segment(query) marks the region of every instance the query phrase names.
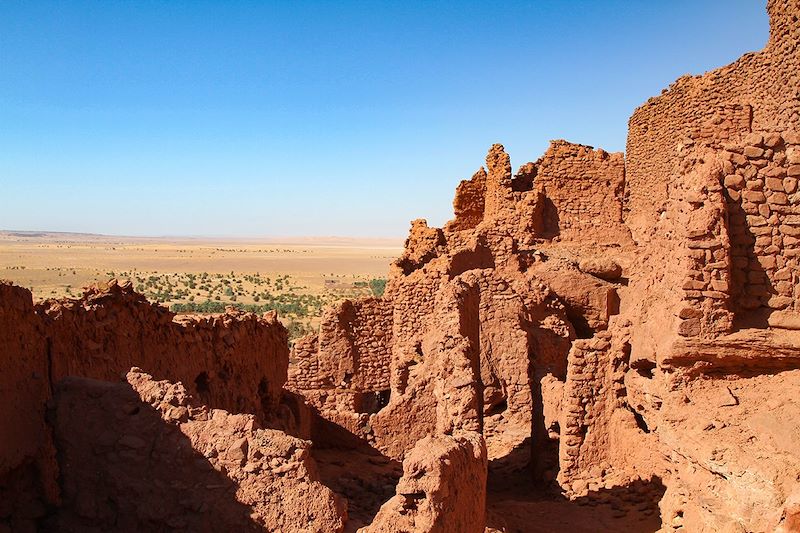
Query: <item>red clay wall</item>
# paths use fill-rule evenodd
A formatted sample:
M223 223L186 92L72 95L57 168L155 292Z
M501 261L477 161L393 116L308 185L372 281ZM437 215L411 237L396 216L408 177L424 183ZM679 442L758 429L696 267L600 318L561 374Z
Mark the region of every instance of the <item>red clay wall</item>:
M314 524L314 531L341 532L346 514L341 501L318 480L309 452L310 444L279 431L259 428L252 414L233 414L194 403L181 385L156 380L136 369L128 373L127 382L111 383L81 378L64 378L56 388L53 414L55 437L62 462L63 509L47 522L48 529L63 531L308 531L309 524Z
M798 294L795 289L800 277L800 196L797 191L800 177L800 135L788 132L763 135L759 133L749 134L740 144L728 146L729 150L721 153L726 162L726 175L724 179L728 204L731 239L732 273L731 293L737 311L744 312L758 309L798 311Z
M418 441L403 463L404 474L397 486L396 495L383 505L370 525L361 529L358 533L404 533L410 531L437 533L480 533L484 532L487 468L487 457L485 445L481 436L473 432L458 432L452 436L427 437Z
M0 282L0 531L5 526L21 531L29 531L34 521L44 513L44 502L54 502L56 496L54 459L48 430L45 423L45 405L50 396L50 382L48 378L47 349L40 319L34 312L31 293L23 288Z
M768 5L771 21L771 33L769 42L764 50L746 55L730 65L697 77L686 76L679 79L662 95L652 98L634 112L630 120L627 147L627 220L635 237L640 240L652 232L668 195L667 189L678 158L677 148L689 137L699 138L712 136L712 132L722 140L754 130L771 131L776 127L800 130L800 101L798 93L800 82L799 24L796 17L800 6L799 0L770 0Z
M117 382L131 367L138 366L156 378L182 382L191 394L210 406L236 412L254 413L265 421L276 414L287 375L288 348L286 331L273 313L262 317L246 313L231 312L218 316L197 317L177 316L160 306L149 302L130 288L112 284L106 290L92 289L80 300L47 302L38 306L50 343L53 383L67 376L78 376Z
M590 147L559 140L552 142L544 157L537 162L538 171L533 182L537 188L542 188L545 196L551 203L548 210L551 219L545 218L545 226L552 226L551 231L565 238L578 238L584 240L594 237L603 242L617 242L627 240L629 233L622 220L623 195L625 182L625 162L623 153L610 153Z
M41 322L34 312L31 293L23 288L0 283L0 368L0 421L3 425L0 435L0 475L23 463L36 457L38 449L45 437L44 413L45 403L50 393L45 339L42 333Z
M34 306L30 291L0 282L0 529L7 524L12 530L27 531L47 512L46 505L58 503L57 470L54 450L45 418L45 407L57 382L68 376L88 377L118 383L132 367L141 367L158 377L181 382L204 403L235 412L254 413L260 421L283 428L294 429L299 421L280 404L288 366L288 348L286 331L273 314L262 317L243 313L230 313L213 317L177 317L165 309L150 303L130 288L111 283L107 289L91 289L80 300L50 301Z
M390 302L375 297L356 301L347 300L324 312L319 334L299 340L293 350L288 387L293 390L301 390L331 388L349 388L363 392L389 389L390 350L392 331Z

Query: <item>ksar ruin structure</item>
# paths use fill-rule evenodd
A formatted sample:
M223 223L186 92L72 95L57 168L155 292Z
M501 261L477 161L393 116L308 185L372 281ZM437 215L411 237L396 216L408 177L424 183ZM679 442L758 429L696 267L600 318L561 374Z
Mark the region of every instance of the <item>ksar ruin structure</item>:
M80 300L33 302L29 291L3 283L0 292L0 531L236 531L335 532L633 531L742 532L800 531L800 20L800 0L768 0L771 35L765 49L703 76L683 78L633 112L625 155L555 140L543 157L514 171L502 145L491 146L484 168L456 188L453 219L440 229L414 220L403 255L394 262L385 296L343 303L326 311L318 334L298 340L289 353L285 330L272 313L261 317L232 311L217 317L180 317L148 302L123 282L89 290Z

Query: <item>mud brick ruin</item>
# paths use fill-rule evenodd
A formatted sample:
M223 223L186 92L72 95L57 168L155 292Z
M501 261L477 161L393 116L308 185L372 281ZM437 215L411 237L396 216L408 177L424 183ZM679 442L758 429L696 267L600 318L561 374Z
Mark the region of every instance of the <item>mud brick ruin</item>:
M633 112L625 155L555 140L542 158L513 170L502 145L491 146L484 167L456 188L453 219L440 229L414 220L403 254L393 263L385 296L342 303L325 311L320 331L288 347L286 332L273 313L261 317L233 311L212 318L176 316L116 282L89 290L81 299L33 303L30 291L0 283L0 531L140 531L425 532L546 531L548 515L582 515L599 530L716 532L800 531L800 20L800 0L768 0L771 35L765 49L705 75L684 77Z

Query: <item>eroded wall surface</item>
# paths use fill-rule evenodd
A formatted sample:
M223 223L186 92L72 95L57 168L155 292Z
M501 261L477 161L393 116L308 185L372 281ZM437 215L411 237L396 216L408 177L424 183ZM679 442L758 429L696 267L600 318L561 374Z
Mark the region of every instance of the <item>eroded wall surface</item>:
M25 289L0 282L0 529L4 526L21 531L35 530L35 522L45 514L45 505L57 502L57 489L55 481L57 472L49 431L45 422L45 407L50 394L50 384L46 342L39 317L35 314L31 293Z
M113 281L105 288L90 288L81 299L45 302L34 306L29 290L0 282L0 412L0 530L35 531L40 528L64 530L160 530L215 531L221 529L307 531L309 523L320 523L318 531L340 531L346 519L346 504L317 480L308 442L287 435L283 430L295 431L308 424L307 413L290 408L303 405L285 400L283 388L287 378L288 350L286 330L272 313L262 317L231 311L223 315L203 317L177 316L134 292L130 286ZM137 366L171 381L156 381Z
M629 122L626 174L628 183L627 222L637 239L645 239L654 233L659 214L663 211L677 158L679 145L689 138L724 142L751 131L773 131L783 129L800 130L799 62L796 44L798 39L797 0L769 0L766 5L770 15L770 37L767 45L762 51L746 54L734 63L701 76L684 76L671 85L665 93L649 100L635 111Z
M543 157L512 172L510 159L500 144L490 147L485 166L457 187L453 219L440 229L414 220L404 253L394 264L384 300L391 307L390 398L377 412L362 416L351 430L393 458L407 457L419 439L469 429L483 433L494 470L502 467L526 441L531 443L530 469L543 484L554 481L569 498L600 498L601 492L628 487L661 499L662 531L786 531L797 518L798 482L797 451L792 444L800 433L798 422L788 422L798 405L791 388L800 364L800 321L797 282L800 230L798 131L800 124L800 3L795 0L769 0L771 34L765 49L703 76L682 78L633 113L626 157L556 140ZM343 399L358 392L331 385L327 401L336 408L318 413L334 423L353 407Z
M595 502L620 489L635 501L658 498L663 531L791 531L800 521L800 407L796 394L800 369L800 293L797 288L800 251L800 69L800 1L770 0L771 33L766 48L703 76L683 77L632 115L626 156L555 140L544 156L513 171L503 145L492 145L481 169L455 189L454 218L441 229L414 220L403 254L393 263L384 297L344 302L326 311L319 333L297 341L288 359L285 334L274 318L232 314L208 319L179 319L117 285L75 301L32 306L29 293L1 285L2 363L14 371L0 375L0 396L12 406L31 401L35 408L27 418L8 410L24 431L3 442L0 478L37 483L36 498L0 507L0 521L21 520L29 525L45 514L35 506L58 499L47 492L49 441L41 417L55 380L73 373L116 382L132 365L161 378L183 382L184 389L210 407L196 415L169 385L150 407L152 426L179 449L201 451L196 466L228 472L218 488L234 495L219 513L238 527L292 527L276 509L270 487L303 503L300 493L314 497L327 524L337 529L345 518L337 502L314 484L313 462L303 460L305 446L283 434L257 433L256 421L303 428L303 401L314 411L311 433L317 446L368 447L374 461L404 460L404 478L367 531L399 529L481 531L486 475L528 470L540 490L554 490L572 500ZM104 468L113 470L123 452L146 471L163 459L157 454L143 460L142 442L117 435L89 445L89 435L70 424L56 433L63 451L98 454ZM68 468L63 476L70 520L106 521L106 504L82 495L88 472ZM101 397L109 386L113 405L96 416L127 420L124 385L92 385L68 380ZM184 513L135 516L136 524L168 524ZM68 401L57 404L61 422L72 420ZM142 490L132 471L125 492ZM261 437L289 447L272 450ZM229 415L218 408L256 416ZM242 520L240 504L251 510Z
M487 462L485 446L479 433L467 432L449 436L427 437L418 441L403 463L404 473L396 488L397 494L382 506L374 520L369 526L359 529L359 533L399 533L413 531L436 533L483 533L485 520L485 491Z
M288 353L285 329L279 324L274 314L263 317L232 310L223 315L202 317L183 317L149 302L129 285L121 286L112 282L107 289L90 289L80 300L50 301L39 306L39 312L43 317L50 347L51 371L54 382L65 376L79 376L116 382L133 366L140 367L158 378L181 382L191 394L209 405L235 412L248 412L267 419L277 412L287 375Z
M299 531L342 532L346 515L343 503L318 480L309 453L310 443L276 430L260 429L253 414L234 414L194 403L182 385L158 380L134 368L122 384L79 378L67 378L59 382L55 393L53 414L55 439L62 465L63 511L48 521L48 527L66 531L112 530L119 531Z

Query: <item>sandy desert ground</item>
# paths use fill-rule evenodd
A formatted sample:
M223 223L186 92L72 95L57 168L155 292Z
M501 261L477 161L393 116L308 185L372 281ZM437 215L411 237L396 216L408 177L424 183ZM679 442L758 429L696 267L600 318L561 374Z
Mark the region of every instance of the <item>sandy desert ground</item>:
M102 236L90 234L0 231L0 277L30 289L37 300L80 296L83 287L113 278L128 279L150 299L177 310L214 310L226 304L235 304L258 310L277 308L283 319L299 334L314 326L321 309L325 305L347 297L367 296L373 293L369 282L386 279L389 264L402 250L402 239L306 238L284 239L154 238Z

